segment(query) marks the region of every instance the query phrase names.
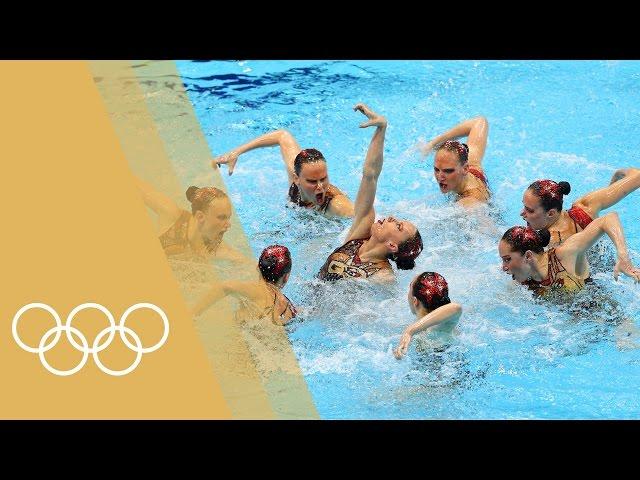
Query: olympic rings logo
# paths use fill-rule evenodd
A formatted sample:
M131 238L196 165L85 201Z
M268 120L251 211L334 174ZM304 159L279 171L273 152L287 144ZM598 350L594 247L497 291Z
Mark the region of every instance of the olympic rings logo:
M81 370L87 362L89 354L92 354L94 361L100 370L109 375L116 376L123 376L133 371L140 363L143 353L149 353L158 349L166 342L169 332L169 324L167 316L163 310L151 303L138 303L128 308L123 314L117 326L114 317L106 307L96 303L84 303L74 308L69 314L64 326L57 311L47 304L41 303L31 303L22 307L15 315L12 322L12 331L14 339L21 348L29 352L38 354L41 362L48 371L58 376L70 376ZM164 328L163 336L156 344L150 347L143 347L139 336L131 329L125 326L126 319L133 311L144 308L150 309L156 312L162 320ZM18 323L23 313L34 308L43 309L51 314L57 325L48 330L42 337L37 348L26 345L20 338L17 331ZM45 353L57 345L63 331L66 333L67 338L73 347L83 353L82 361L75 367L68 370L58 370L51 366L45 358ZM133 364L123 370L112 370L106 367L100 360L98 353L104 350L111 344L116 332L119 332L121 339L126 346L137 354ZM96 309L104 313L109 322L109 326L103 329L95 338L91 347L83 333L71 325L76 314L85 309ZM135 346L130 342L126 335L132 336ZM52 335L56 336L47 345L47 342ZM109 336L104 342L100 344L105 335ZM77 343L74 336L80 339L81 345Z

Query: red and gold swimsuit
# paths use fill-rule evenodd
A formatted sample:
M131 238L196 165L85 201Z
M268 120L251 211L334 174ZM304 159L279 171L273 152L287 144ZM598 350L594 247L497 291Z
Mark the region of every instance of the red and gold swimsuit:
M320 271L318 276L321 280L332 281L344 278L367 278L382 270L393 270L388 260L384 260L373 262L362 262L357 254L360 247L368 238L354 239L337 248L327 259Z
M574 234L579 232L578 227L583 231L593 220L583 209L576 205L573 205L567 212L569 216L573 222L574 228L574 232L564 238L565 239ZM551 233L556 234L558 239L557 243L553 242L552 245L557 245L561 244L563 240L562 236L562 232L559 230L550 230Z
M541 281L529 280L522 283L535 292L536 295L544 296L552 290L560 290L566 292L576 292L585 287L585 281L580 278L569 273L559 260L555 252L555 248L551 248L548 252L548 271L547 278Z
M469 167L468 172L482 182L482 185L469 188L460 194L459 193L459 198L463 198L472 197L482 201L488 201L490 194L488 187L488 182L486 177L480 168L473 167Z
M573 205L567 212L570 217L574 222L574 226L576 224L580 226L584 230L593 220L583 209L576 205ZM577 227L576 232L577 234Z
M173 225L159 237L163 249L166 255L174 255L182 253L190 249L190 246L188 238L188 229L189 221L191 217L191 213L185 210L182 210L180 215Z
M272 307L270 307L270 313L274 322L280 324L281 322L285 323L292 319L296 317L297 311L295 307L291 301L281 291L271 284L267 283L268 288L271 290L274 295L274 302ZM280 293L283 296L287 303L283 311L279 313L276 309L278 302L278 296Z

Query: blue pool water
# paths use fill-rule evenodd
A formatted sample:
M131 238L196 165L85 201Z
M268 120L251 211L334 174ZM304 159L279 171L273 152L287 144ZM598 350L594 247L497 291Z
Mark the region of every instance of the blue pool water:
M640 411L640 349L620 347L612 320L623 317L640 324L640 289L625 278L616 284L611 276L612 256L608 247L593 268L600 303L617 302L621 307L611 315L605 305L576 313L565 306L532 302L530 294L501 272L496 242L504 229L520 223L521 195L531 180L546 178L569 181L573 189L565 203L607 184L616 167L640 166L638 147L640 104L640 62L620 61L268 61L186 62L177 63L213 155L219 155L267 131L286 127L304 147L316 147L327 157L331 181L355 199L364 158L373 130L357 128L363 117L351 108L361 100L388 118L384 168L379 183L376 208L378 215L396 214L417 224L426 245L414 271L399 271L397 288L389 293L366 285L321 285L312 277L346 233L348 221L325 219L286 205L287 177L277 148L260 149L241 156L232 178L221 172L256 256L267 244L280 243L290 247L295 263L285 294L306 308L303 321L288 328L290 338L321 418L339 418L554 419L637 418ZM496 201L488 211L500 232L485 228L440 194L432 174L432 157L423 160L411 147L442 132L463 119L483 114L491 125L484 165ZM424 270L439 271L449 282L451 298L465 307L458 335L446 350L415 342L406 358L398 362L391 353L405 327L413 320L405 297L412 277ZM617 204L634 262L640 265L640 191ZM202 175L202 165L177 165L184 179Z

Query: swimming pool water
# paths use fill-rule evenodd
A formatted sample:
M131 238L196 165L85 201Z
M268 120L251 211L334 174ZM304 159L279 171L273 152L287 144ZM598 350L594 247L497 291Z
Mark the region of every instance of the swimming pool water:
M570 181L572 190L565 203L607 184L616 168L640 165L636 152L640 109L640 61L182 61L177 65L213 155L218 155L272 129L287 128L304 148L316 147L327 157L331 181L354 199L359 184L364 156L374 130L357 128L363 117L351 109L356 102L365 102L388 119L384 168L379 182L375 208L379 215L394 214L417 224L426 246L413 271L398 271L398 286L390 292L366 285L322 285L312 277L347 232L349 221L326 219L286 205L287 179L278 148L260 149L241 156L233 176L222 174L255 255L272 242L290 247L294 261L291 279L284 291L295 303L305 306L304 320L289 327L289 336L321 418L445 418L449 419L570 418L637 418L640 411L640 350L618 346L613 320L624 316L637 325L640 321L640 289L628 279L613 282L610 247L593 269L598 295L620 304L623 313L608 314L604 307L573 313L565 306L532 302L530 294L501 272L496 243L506 228L520 223L521 196L528 183L541 178ZM483 114L491 124L484 165L495 200L487 211L498 227L494 230L450 203L439 191L432 174L433 157L423 158L412 149L419 139L427 140L464 119ZM391 353L405 327L413 320L405 297L412 277L425 270L438 271L448 280L451 298L464 307L458 335L446 350L415 342L406 358L398 362ZM640 192L635 192L613 208L621 216L632 258L640 264ZM178 174L187 179L201 176L203 165L177 164Z

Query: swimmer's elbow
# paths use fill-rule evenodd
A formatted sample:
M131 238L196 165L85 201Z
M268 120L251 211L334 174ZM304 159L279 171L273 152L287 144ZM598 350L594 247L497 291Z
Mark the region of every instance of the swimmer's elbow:
M473 120L476 126L481 126L485 128L489 127L489 123L486 117L482 116L477 116L479 117L475 117Z
M291 141L293 138L293 136L288 130L284 129L279 129L274 132L274 133L279 143L282 142L287 141Z
M452 316L455 315L457 316L462 314L463 309L461 304L452 302L452 303L448 304L450 305L451 313Z
M638 182L640 182L640 169L638 168L632 168L634 167L627 169L627 176L628 176L636 181L635 188L638 188Z
M602 223L609 222L619 222L619 216L617 212L613 211L611 211L601 217L603 221Z
M362 180L368 182L373 182L371 183L377 182L378 178L380 174L380 169L365 167L363 171Z

